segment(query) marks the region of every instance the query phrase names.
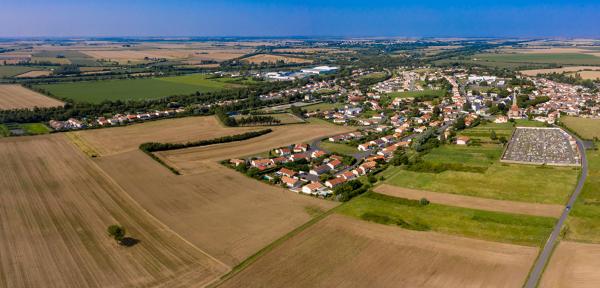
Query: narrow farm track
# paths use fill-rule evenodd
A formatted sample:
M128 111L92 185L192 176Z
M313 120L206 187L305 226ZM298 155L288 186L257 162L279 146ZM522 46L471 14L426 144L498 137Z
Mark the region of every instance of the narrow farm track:
M526 288L535 288L540 280L543 271L549 260L563 225L569 213L581 191L587 177L588 169L588 165L584 145L581 139L575 136L581 156L582 168L578 183L565 208L543 248L533 268L525 285Z

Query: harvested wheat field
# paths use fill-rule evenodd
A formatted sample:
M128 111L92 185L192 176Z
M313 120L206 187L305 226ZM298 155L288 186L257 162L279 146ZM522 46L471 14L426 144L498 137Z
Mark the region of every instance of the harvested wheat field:
M584 79L596 80L600 79L600 71L580 71L576 73L582 77L582 79Z
M314 213L331 209L336 203L293 193L282 188L268 185L250 178L215 162L207 162L202 170L194 175L177 176L140 151L132 151L115 155L96 158L97 163L137 201L150 213L193 244L230 266L234 266L264 247L297 227L310 220Z
M47 76L51 75L52 71L48 70L34 70L15 76L15 78L31 78Z
M280 126L270 127L274 131L265 135L240 142L234 142L222 144L167 151L163 151L155 153L157 155L170 165L178 169L184 174L192 174L204 171L209 166L218 161L231 158L248 156L253 155L286 145L307 142L314 139L338 134L355 130L347 127L325 124L302 124L291 126Z
M126 151L137 150L140 144L147 142L181 142L215 138L230 135L238 134L250 131L265 129L260 127L239 127L231 128L223 126L215 117L211 116L205 117L190 117L153 121L122 127L118 127L107 129L92 130L73 132L93 146L100 155L108 155Z
M600 287L600 275L597 268L600 267L600 244L592 244L563 241L558 244L542 277L539 287L582 288L591 287Z
M539 74L554 73L572 72L576 72L584 70L600 70L600 66L570 66L566 67L558 68L540 69L526 70L519 71L525 75L530 76L535 76Z
M418 232L358 220L334 214L298 234L272 250L218 287L521 287L537 254L537 248L490 242L451 236L429 232Z
M36 107L56 107L65 105L60 101L43 95L18 85L0 85L0 110L21 109L32 109Z
M283 56L279 55L263 54L258 54L250 57L244 58L241 60L244 61L255 64L266 63L273 63L278 61L282 61L286 63L310 63L313 61L312 60L295 57Z
M206 285L228 270L226 266L181 238L151 216L135 202L88 158L78 151L60 134L44 136L11 138L0 140L0 233L0 286L5 287L186 287L192 285ZM140 241L130 247L120 246L105 233L109 224L122 224L128 231L127 236Z
M147 50L83 50L80 52L87 54L87 55L96 59L109 59L115 61L138 61L143 60L147 57L148 58L164 58L169 59L182 58L186 58L192 55L194 51L186 50L160 49L151 49Z
M418 200L424 197L434 203L460 207L500 212L540 216L553 217L558 218L563 211L564 207L560 205L532 203L491 199L468 196L453 194L416 190L384 184L374 188L375 192L391 196Z

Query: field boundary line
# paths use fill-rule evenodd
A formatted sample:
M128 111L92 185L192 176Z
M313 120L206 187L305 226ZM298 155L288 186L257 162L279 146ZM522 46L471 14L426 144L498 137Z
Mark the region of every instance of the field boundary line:
M102 176L108 181L122 192L126 198L130 200L134 206L138 208L152 220L156 222L160 226L162 226L164 230L168 231L174 235L175 235L185 243L189 245L209 258L214 261L228 269L232 268L223 262L201 249L177 233L153 215L147 210L142 206L126 192L126 190L111 177L94 161L90 160L95 169L97 169ZM69 141L73 146L74 144Z
M279 238L258 251L241 262L232 268L229 272L222 276L217 280L210 284L206 287L214 288L218 287L223 284L228 280L243 271L257 261L263 256L283 244L288 240L296 236L310 227L314 225L335 212L342 204L332 208L327 211L320 214L311 219L305 223Z

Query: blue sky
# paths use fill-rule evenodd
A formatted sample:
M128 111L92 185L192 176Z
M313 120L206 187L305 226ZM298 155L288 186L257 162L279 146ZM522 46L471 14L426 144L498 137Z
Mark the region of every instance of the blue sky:
M33 36L342 36L461 37L600 37L600 0L546 1L494 1L451 0L447 1L404 1L356 0L254 1L247 0L219 1L102 0L45 0L0 0L0 37Z

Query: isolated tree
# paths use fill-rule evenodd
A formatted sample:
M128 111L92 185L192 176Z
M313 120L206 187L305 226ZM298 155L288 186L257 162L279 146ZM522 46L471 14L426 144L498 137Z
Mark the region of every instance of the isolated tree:
M125 228L119 225L110 225L107 230L108 234L118 242L121 243L122 240L124 239L126 232Z
M497 136L495 130L492 130L491 132L490 139L493 140L497 140Z
M506 137L505 136L501 136L499 139L502 144L506 144L508 141Z
M429 200L425 198L421 198L419 201L419 203L421 206L425 206L429 204L430 202Z

